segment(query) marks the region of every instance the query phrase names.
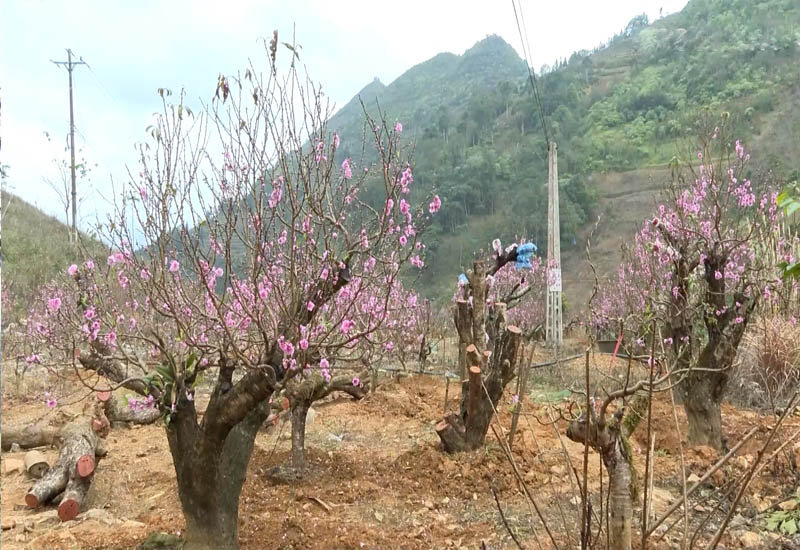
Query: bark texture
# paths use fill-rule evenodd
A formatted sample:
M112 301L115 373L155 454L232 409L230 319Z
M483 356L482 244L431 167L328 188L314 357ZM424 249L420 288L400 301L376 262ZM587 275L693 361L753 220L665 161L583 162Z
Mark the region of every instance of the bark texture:
M308 411L313 403L322 399L335 392L341 392L346 393L356 399L362 399L367 393L370 381L370 374L368 370L364 370L355 377L343 375L334 377L328 382L320 375L315 373L305 379L295 379L288 382L285 393L288 400L292 431L292 466L298 473L306 468L305 439L306 422ZM359 381L358 385L352 384L356 377Z
M567 430L567 437L573 441L588 445L600 454L609 476L609 550L631 550L631 527L634 503L638 500L638 488L636 472L632 464L632 455L629 438L641 420L647 407L647 399L640 396L634 399L629 416L622 420L623 408L607 421L599 421L591 414L589 420L583 415L571 423Z
M7 451L11 449L12 445L16 443L20 448L25 449L46 446L60 445L61 427L42 423L37 424L24 424L8 426L5 423L2 428L2 450Z
M163 413L155 406L134 410L127 406L121 405L119 401L114 395L109 392L98 392L97 397L103 404L106 416L110 422L117 422L131 424L140 424L144 425L153 423L162 417Z
M483 445L496 407L506 386L514 378L521 340L521 332L516 326L506 324L506 303L486 304L487 286L486 280L487 272L483 261L474 261L473 268L469 273L466 293L457 302L454 309L454 321L459 340L459 360L468 366L466 380L462 375L462 397L459 414L449 413L437 424L436 429L445 451L451 453L477 449ZM498 260L495 266L489 273L493 273L512 258L508 256Z

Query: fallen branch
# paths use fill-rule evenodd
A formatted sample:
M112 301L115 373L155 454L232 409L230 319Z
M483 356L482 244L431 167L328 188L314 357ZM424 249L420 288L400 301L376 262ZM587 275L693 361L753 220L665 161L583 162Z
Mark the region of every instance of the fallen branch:
M103 404L105 414L110 422L119 422L146 425L153 423L162 417L161 411L155 406L138 409L135 410L129 407L120 406L119 402L110 391L101 391L96 394L97 400Z

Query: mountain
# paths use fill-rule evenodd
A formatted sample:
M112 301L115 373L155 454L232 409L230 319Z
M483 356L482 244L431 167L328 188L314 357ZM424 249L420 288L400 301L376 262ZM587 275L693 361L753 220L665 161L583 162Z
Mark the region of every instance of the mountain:
M71 264L83 257L79 250L70 244L69 228L55 217L47 215L37 208L4 189L0 201L2 208L2 265L3 287L20 300L13 300L13 311L7 310L7 304L3 303L3 318L11 320L24 313L25 309L31 305L30 300L38 297L41 287L67 268ZM81 246L96 253L96 257L105 257L102 253L108 250L102 244L85 234L80 234Z
M603 217L593 240L594 255L602 272L611 272L620 256L619 247L656 205L658 188L667 180L672 158L692 159L699 139L724 122L726 139L741 139L752 152L755 175L768 170L775 179L796 179L800 163L796 161L800 140L800 3L795 0L691 0L683 11L650 23L645 15L636 17L606 44L591 51L579 51L538 74L538 88L549 137L558 143L562 253L567 304L581 303L587 296L592 281L584 255L585 240L598 215ZM459 273L471 263L472 253L499 236L505 243L520 235L537 242L545 254L547 215L547 154L539 107L532 93L525 66L512 47L497 36L487 37L460 56L444 52L414 67L388 85L373 82L331 118L327 127L340 132L346 153L357 157L364 120L362 103L374 118L380 108L389 122L403 121L405 137L415 143L414 174L418 193L437 191L445 204L427 237L427 266L421 278L422 290L434 297L448 298Z

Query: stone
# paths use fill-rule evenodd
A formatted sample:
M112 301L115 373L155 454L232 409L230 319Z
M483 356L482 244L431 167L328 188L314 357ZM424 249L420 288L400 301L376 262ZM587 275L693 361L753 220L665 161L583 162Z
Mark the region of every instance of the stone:
M798 508L798 499L790 499L782 502L778 505L781 510L786 511L792 511Z
M657 517L663 516L667 511L676 498L670 491L664 488L654 487L650 496L653 511Z
M746 531L739 536L742 547L750 549L762 548L762 537L758 534L754 532L750 531Z
M558 465L551 466L550 471L554 476L556 476L560 477L566 474L567 470L565 466L561 464L556 464Z
M11 453L17 453L21 451L21 449L18 443L12 443L10 450Z
M94 520L104 524L110 526L120 523L115 517L106 510L97 508L93 508L80 514L79 519L88 520Z
M697 474L693 473L688 476L687 481L689 483L693 483L691 484L697 483L701 479Z
M0 526L3 531L13 529L16 525L16 519L12 517L3 517L0 522Z
M3 474L8 475L12 473L23 473L25 470L24 461L20 458L4 458L3 463Z
M37 526L45 526L56 525L60 523L57 509L53 509L38 513L35 517Z

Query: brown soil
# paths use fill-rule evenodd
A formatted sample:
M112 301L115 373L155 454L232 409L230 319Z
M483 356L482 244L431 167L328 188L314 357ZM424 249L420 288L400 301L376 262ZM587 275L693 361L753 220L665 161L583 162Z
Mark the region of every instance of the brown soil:
M445 386L442 377L414 376L384 382L376 393L359 402L340 397L318 405L316 419L308 426L309 474L299 482L276 484L268 472L289 461L289 425L279 425L259 433L240 504L240 541L242 550L279 549L379 549L480 548L483 540L490 549L517 548L502 524L490 487L496 487L509 524L526 548L552 547L540 520L527 501L491 430L483 451L451 457L440 452L434 425L442 416ZM4 527L13 518L17 525L2 532L2 547L9 550L46 549L117 550L134 548L152 531L180 532L183 526L174 473L163 427L159 424L135 428L115 428L108 439L108 456L100 461L84 510L76 521L61 524L49 509L27 511L23 498L32 481L17 471L2 476L2 515ZM572 469L582 470L583 447L565 438L565 420L553 425L548 420L555 410L542 403L527 400L514 445L514 459L560 548L576 548L580 512ZM680 433L685 433L685 415L677 409L680 431L676 430L669 396L660 395L653 406L654 431L656 435L655 486L669 491L676 499L681 487ZM788 451L762 471L742 501L741 512L747 519L795 489L797 449ZM691 500L695 524L710 510L719 492L743 473L768 435L763 430ZM725 406L724 423L731 447L752 427L773 425L775 418ZM45 405L11 396L2 398L2 421L14 423L40 417ZM685 450L686 475L701 475L719 458L712 449L699 448ZM637 470L644 470L646 426L643 422L632 441ZM598 455L589 452L589 491L597 496L601 482ZM680 525L649 548L672 548L681 535ZM537 372L530 382L533 391L553 382L552 373ZM501 429L510 426L511 397L500 405ZM800 419L793 418L777 437L778 443L800 426ZM448 408L458 407L458 389L451 383ZM561 379L573 377L574 365L557 374ZM748 530L762 531L758 519L749 519ZM24 453L3 453L4 460L23 457ZM50 461L58 455L53 449L45 451ZM598 514L602 504L595 497L594 510ZM723 515L716 515L710 524L718 525ZM722 542L737 547L728 535ZM634 532L639 533L637 507Z

